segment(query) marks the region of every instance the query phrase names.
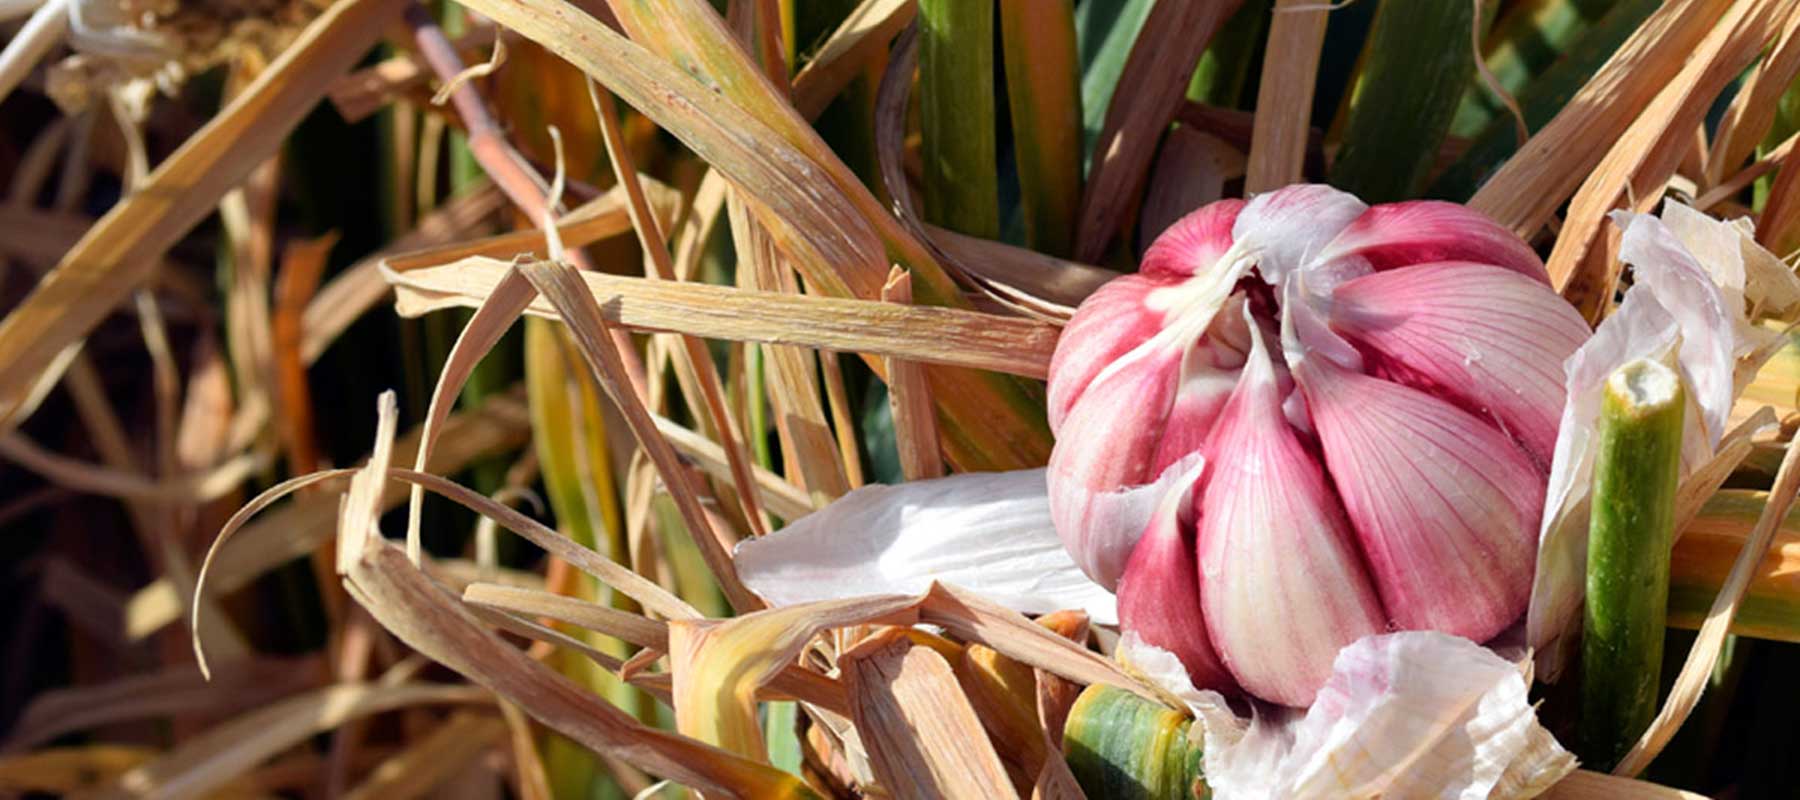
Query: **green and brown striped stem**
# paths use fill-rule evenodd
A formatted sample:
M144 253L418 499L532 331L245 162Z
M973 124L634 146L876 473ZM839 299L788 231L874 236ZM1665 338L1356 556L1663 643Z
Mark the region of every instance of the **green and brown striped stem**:
M1063 751L1069 766L1088 797L1115 800L1187 800L1211 796L1202 779L1200 744L1188 737L1193 721L1182 713L1119 688L1096 684L1085 689L1071 708L1064 728Z

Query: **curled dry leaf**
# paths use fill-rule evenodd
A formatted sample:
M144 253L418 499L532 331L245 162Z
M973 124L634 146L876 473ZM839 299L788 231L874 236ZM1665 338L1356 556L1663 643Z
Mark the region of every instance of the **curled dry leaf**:
M593 750L612 755L651 772L720 796L763 798L809 797L811 793L798 778L681 736L645 726L605 700L545 666L498 637L378 533L376 513L380 486L387 479L396 411L391 393L383 396L375 453L369 464L355 471L349 493L341 503L337 565L352 596L383 626L413 648L517 704L526 713ZM400 472L400 476L440 491L454 486L426 474ZM511 509L475 494L482 511L502 515ZM486 700L488 691L466 687L442 688ZM549 531L546 546L553 540L573 544ZM581 560L566 551L557 553L579 565Z
M290 481L267 490L226 523L219 539L235 531L235 545L221 549L204 571L207 589L223 594L240 589L264 573L311 551L332 534L336 512L336 501L327 495L305 496L252 522L250 518L309 481ZM529 439L529 420L516 391L492 395L482 406L451 415L443 426L443 443L427 466L432 472L453 473L479 457L514 450ZM178 619L184 606L172 582L166 576L135 592L126 611L126 634L135 641ZM405 462L415 452L422 432L416 428L395 443L396 457ZM407 498L407 488L391 484L383 488L380 509L392 509ZM333 473L339 481L350 474L347 470Z

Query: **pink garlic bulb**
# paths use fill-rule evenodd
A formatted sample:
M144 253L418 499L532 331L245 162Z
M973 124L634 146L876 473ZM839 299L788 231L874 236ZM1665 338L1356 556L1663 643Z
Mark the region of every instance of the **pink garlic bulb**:
M1084 302L1064 331L1049 372L1049 419L1058 439L1048 470L1051 512L1064 545L1089 576L1118 593L1122 627L1180 657L1197 686L1244 693L1285 705L1307 706L1328 676L1338 650L1364 636L1395 630L1436 630L1484 642L1521 617L1529 596L1545 487L1564 398L1562 363L1590 334L1582 318L1549 287L1543 264L1524 242L1480 214L1454 204L1426 201L1374 206L1326 186L1305 185L1206 206L1176 223L1147 250L1139 273L1112 280Z

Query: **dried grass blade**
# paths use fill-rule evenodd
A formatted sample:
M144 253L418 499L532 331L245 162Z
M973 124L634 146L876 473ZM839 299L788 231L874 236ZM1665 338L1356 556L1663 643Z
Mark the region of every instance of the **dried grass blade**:
M420 486L493 520L506 528L640 603L645 609L672 619L690 619L702 616L692 606L654 583L619 564L573 542L566 537L505 505L439 476L415 471L394 469L389 476Z
M924 228L931 243L970 275L990 285L997 291L1043 312L1060 321L1067 321L1075 307L1102 284L1119 275L1112 270L1062 259L999 242L972 237L926 224Z
M1678 628L1697 629L1704 623L1719 587L1723 586L1769 500L1768 492L1726 489L1713 496L1682 534L1672 558L1668 625ZM1800 591L1792 577L1800 571L1800 513L1790 509L1756 568L1737 613L1733 616L1730 633L1780 641L1800 641Z
M1800 489L1800 447L1790 443L1779 470L1767 504L1717 595L1660 712L1640 739L1613 770L1614 775L1631 776L1641 772L1662 749L1691 713L1709 679L1732 621L1742 603L1756 567L1762 561L1777 530L1785 519Z
M789 104L785 87L778 87L750 58L712 7L702 0L607 0L630 35L670 61L690 66L715 86L724 97L750 113L815 164L859 222L870 226L893 257L919 273L920 293L927 303L966 308L950 279L922 243L882 209L881 204L846 165L836 157L809 123ZM794 258L809 280L828 292L832 285L847 284L855 289L855 297L876 297L890 259L883 253L865 251L863 260L824 265L837 275L818 274L804 258ZM758 200L767 202L760 184L739 181L739 186L758 188ZM762 220L774 232L780 229L765 216Z
M412 683L389 686L370 684L336 684L251 711L187 741L166 754L119 777L115 796L150 799L202 796L244 774L264 760L319 733L335 728L347 721L387 711L424 704L478 704L492 702L489 692L475 687Z
M219 551L201 570L207 586L219 594L238 590L265 572L309 552L332 534L337 504L326 497L306 497L250 524L245 521L281 496L321 478L308 476L273 487L251 502L224 526L219 538L241 525L237 546L225 549L215 541L213 548ZM438 448L427 467L436 472L455 472L479 457L515 449L529 439L529 419L515 392L491 397L481 407L450 416L443 427L443 446ZM180 617L182 604L174 584L164 576L134 594L126 613L126 635L135 640L148 635ZM394 446L396 457L404 463L416 451L422 431L416 428ZM407 488L389 485L383 489L378 507L385 511L407 499ZM352 473L350 469L326 474L324 479L340 479Z
M0 50L0 100L4 100L30 73L33 67L65 39L68 31L70 8L76 0L45 0L9 40L4 50Z
M1655 205L1690 141L1687 137L1703 120L1713 98L1747 66L1795 4L1784 0L1735 5L1695 50L1681 70L1629 126L1576 193L1547 265L1552 282L1592 322L1596 322L1612 301L1620 266L1614 256L1616 233L1605 231L1606 214L1630 197L1638 211L1648 211Z
M1146 697L1155 697L1154 693L1129 677L1110 661L1043 627L1034 624L1021 615L965 590L938 584L923 596L919 606L921 621L938 625L964 639L986 645L1013 659L1083 684L1104 684L1118 686Z
M559 594L488 583L475 583L465 587L462 597L464 602L517 615L544 617L613 636L635 645L665 652L669 650L667 625L635 614Z
M348 123L353 124L369 117L397 100L410 97L424 103L429 97L424 90L432 76L430 65L422 63L417 53L403 53L344 76L328 89L328 97L339 114ZM452 42L458 53L471 54L491 48L495 40L496 28L483 25L466 30Z
M542 228L531 228L475 239L463 239L411 249L393 248L397 251L381 259L381 270L401 272L442 264L466 257L479 256L508 260L525 253L537 258L549 258L549 248ZM571 250L633 231L627 207L626 190L618 185L556 220L556 229L565 249ZM648 177L642 177L642 186L660 224L672 224L681 209L681 195L676 189Z
M1054 752L1061 752L1065 724L1070 710L1082 691L1082 687L1062 677L1036 669L1037 689L1036 705L1039 721ZM1090 620L1086 613L1078 611L1060 611L1038 618L1039 624L1080 645L1085 645L1090 635ZM1068 766L1060 759L1051 759L1056 763L1062 763L1065 770Z
M758 217L816 290L834 296L876 297L889 265L888 248L915 272L915 292L921 302L967 308L967 302L922 244L899 227L855 176L822 146L812 128L777 96L764 105L753 98L742 105L612 31L563 0L467 0L467 5L531 38L596 78L675 136L740 187L756 187ZM947 419L945 445L952 462L965 469L996 470L1035 467L1047 460L1050 441L1041 406L1041 394L1035 387L1001 376L932 369ZM775 91L752 65L710 8L682 0L680 6L668 14L649 14L647 25L666 25L675 20L694 23L692 34L707 36L706 58L720 58L731 76L708 74L718 87L737 80L750 80L752 94ZM639 35L624 11L647 15L648 8L617 9L622 20ZM788 133L809 144L799 149L783 138ZM746 106L770 115L765 119L745 110ZM710 64L696 57L683 63Z
M1252 195L1302 181L1316 78L1330 8L1313 0L1278 0L1274 8L1266 52L1280 56L1265 58L1258 91L1252 143L1248 155L1245 192Z
M290 473L298 474L315 470L320 458L314 425L312 396L303 353L303 314L316 293L331 250L339 238L334 232L314 240L290 244L284 254L275 287L275 301L272 319L272 350L277 403L275 417L279 422L279 433L286 450Z
M48 395L61 381L65 373L81 352L84 342L79 340L70 343L54 357L44 371L32 380L0 387L0 432L10 432L25 420L32 416Z
M715 363L703 342L692 336L681 336L680 342L697 378L701 403L727 455L744 515L755 535L766 534L751 475L751 464L739 423L731 414L724 400L721 380ZM600 90L590 78L585 82L599 119L605 145L618 182L626 191L629 214L640 243L654 266L654 277L671 282L679 280L672 263L667 241L640 184L637 171L625 146L610 92Z
M1800 169L1788 159L1783 164L1783 168L1777 171L1761 214L1757 217L1756 232L1757 242L1776 253L1788 254L1800 245Z
M807 643L824 630L879 621L910 623L917 599L900 595L812 603L760 611L726 621L700 620L675 621L668 627L677 729L683 733L750 758L767 759L755 705L756 691L770 682L796 660Z
M1693 208L1703 212L1709 211L1719 204L1736 196L1754 181L1784 165L1800 139L1800 133L1796 133L1769 150L1760 158L1708 189L1694 201Z
M890 357L886 362L889 399L902 473L907 480L920 480L943 476L944 472L929 384L923 371L918 365ZM882 293L885 301L909 305L912 299L910 274L895 266Z
M39 793L68 797L93 797L117 780L118 776L155 758L158 752L148 747L113 744L88 744L75 746L46 748L31 752L0 756L0 791L12 793ZM233 800L237 797L222 789L220 794ZM238 789L241 794L248 795L248 789Z
M452 716L421 739L378 764L364 781L344 796L345 800L405 800L428 795L477 761L478 757L499 743L507 734L507 724L499 718L471 713L460 713Z
M683 456L692 460L719 480L732 480L731 471L724 452L718 445L705 437L664 417L656 416L655 421L658 429ZM810 498L804 492L775 474L760 467L753 467L753 477L760 502L772 513L787 520L796 519L814 510Z
M155 479L138 472L87 463L46 449L19 433L0 434L0 457L13 462L60 486L79 491L141 503L173 503L198 504L218 499L234 491L247 479L270 464L266 454L253 452L242 453L200 472L184 474L165 479Z
M1077 261L1098 262L1143 189L1151 159L1164 132L1175 117L1194 67L1213 35L1243 0L1162 0L1153 6L1120 76L1119 85L1131 88L1128 92L1114 95L1093 150L1095 155L1084 190L1077 224L1075 257ZM1258 109L1273 108L1259 100Z
M162 254L214 209L222 195L277 149L281 140L311 109L332 80L349 69L379 37L386 22L405 4L400 0L340 0L312 22L252 85L162 163L137 191L106 214L16 308L0 321L0 386L28 385L67 346L84 335L149 276ZM11 411L0 409L0 419Z
M473 373L475 367L536 296L537 292L524 277L509 270L472 315L450 351L433 391L413 468L418 471L424 471L436 439L436 430L451 411L451 405ZM423 497L422 490L416 487L411 492L406 540L408 556L416 562L420 559L420 527Z
M521 800L554 800L543 760L539 753L530 721L516 705L502 699L498 704L509 730L509 742L517 783L516 791Z
M940 259L999 305L1054 321L1067 321L1073 305L1037 295L1038 285L1059 283L1058 270L1070 268L1069 289L1081 291L1089 275L1105 274L1095 278L1095 285L1117 275L1106 270L1080 265L987 239L963 234L924 223L905 163L909 100L918 51L918 30L911 26L899 36L880 81L875 106L875 150L884 187L891 198L894 215L919 238L929 243Z
M581 639L551 627L526 618L477 606L468 609L473 616L493 627L550 647L558 648L583 657L605 673L618 675L624 665L624 660ZM605 696L606 692L596 691L596 687L589 685L589 690ZM565 668L563 672L571 672Z
M815 119L859 73L871 58L884 54L887 44L916 17L917 5L911 0L862 0L833 31L793 79L792 92L794 105L806 119Z
M861 448L849 403L849 397L838 352L825 350L818 352L820 368L823 378L827 404L833 423L833 431L847 485L851 489L860 488L865 482L861 462ZM927 412L935 415L935 410L927 407Z
M595 752L613 755L650 772L723 797L778 798L813 796L797 778L675 734L649 728L572 681L552 671L488 631L412 565L400 550L377 539L351 565L347 578L355 596L381 624L413 648L515 703L527 714Z
M763 348L764 377L786 474L811 496L814 507L821 507L850 491L850 480L838 458L837 443L825 418L824 400L819 394L818 359L812 351L798 347L774 346ZM746 200L740 194L730 200L732 240L738 244L738 284L772 294L797 296L801 293L791 267L774 250L764 229L749 217Z
M1734 0L1680 0L1666 3L1651 15L1574 97L1476 192L1468 204L1525 237L1534 234L1581 184L1640 113L1670 82Z
M863 283L878 278L859 278L882 253L880 241L865 216L849 206L811 155L794 146L788 138L717 90L706 88L693 77L643 47L618 35L564 0L527 3L520 0L469 0L466 5L535 41L573 63L682 140L694 152L742 186L757 186L762 218L782 247L840 294L873 295L879 285ZM720 28L721 47L732 48L742 68L737 79L767 83L761 72L750 67L712 10L705 15ZM630 29L636 14L650 14L650 9L614 8Z
M672 283L584 272L579 276L599 306L603 320L632 330L678 332L710 338L802 346L897 357L929 363L965 366L1039 379L1046 376L1058 329L1042 322L971 311L745 290L697 283ZM441 266L388 275L397 292L397 312L408 317L447 307L476 307L498 287L508 267L503 261L473 258ZM534 301L526 312L553 319L555 312L546 302Z
M217 681L207 682L186 663L139 675L129 675L102 683L54 690L38 694L18 717L0 751L18 751L36 747L67 734L122 721L199 713L217 713L257 706L311 686L324 674L319 660L310 659L261 659L229 665Z
M1545 800L1706 800L1704 795L1658 785L1652 783L1585 770L1576 770L1548 790L1543 796Z
M1776 117L1778 101L1800 71L1800 14L1790 13L1772 47L1744 81L1714 133L1711 150L1706 160L1706 186L1718 186L1730 171L1738 170L1767 135Z
M880 783L898 796L982 800L1018 797L970 702L959 689L955 674L943 657L929 647L917 646L898 631L869 639L842 657L853 701L852 716Z
M1029 793L1043 772L1048 753L1046 732L1040 725L1036 707L1038 690L1036 670L1004 656L983 645L968 645L952 663L962 689L995 744L1014 787L1022 794Z
M629 385L623 362L614 348L598 304L579 273L569 267L551 262L517 264L509 275L523 276L537 292L541 292L564 318L582 354L608 394L624 414L640 445L649 454L675 501L694 540L734 608L750 611L762 605L739 581L725 545L711 525L671 446L660 435L643 404L626 389Z

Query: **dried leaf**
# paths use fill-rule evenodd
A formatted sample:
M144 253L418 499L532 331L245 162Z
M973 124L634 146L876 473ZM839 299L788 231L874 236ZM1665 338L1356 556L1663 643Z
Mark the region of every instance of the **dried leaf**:
M159 166L135 192L108 212L41 282L36 290L0 321L0 386L29 385L67 345L81 338L150 275L161 256L217 205L220 198L274 151L323 94L329 83L359 60L404 3L399 0L338 0L265 70L257 80ZM0 420L12 415L14 408L0 409Z
M300 695L249 712L186 741L173 750L120 776L116 786L116 796L139 798L177 798L202 796L242 775L266 759L313 736L356 718L422 704L475 704L491 702L491 695L476 687L407 683L397 685L337 684Z
M967 798L971 800L1017 796L968 699L962 694L950 665L932 648L916 646L905 636L893 633L868 640L841 657L852 700L852 716L881 784L899 797Z
M1093 149L1094 157L1084 190L1076 237L1075 259L1088 262L1099 261L1142 189L1158 142L1174 118L1196 63L1217 30L1243 0L1163 0L1153 6L1119 78L1119 86L1131 87L1127 93L1115 94ZM1273 40L1270 51L1283 54L1267 63L1288 61L1288 50L1275 48ZM1258 109L1273 109L1277 105L1259 100Z
M793 94L795 107L808 119L815 119L862 69L869 60L885 52L886 44L915 18L917 6L908 0L862 0L819 47L807 64L793 78Z
M369 542L371 549L353 564L348 576L358 598L384 626L417 650L512 700L526 713L597 752L615 755L651 772L721 796L769 798L807 795L797 779L683 737L644 726L608 703L501 641L453 604L406 560L401 551L377 539Z
M815 603L759 611L729 620L689 620L670 623L669 638L677 729L683 733L750 758L766 761L767 756L755 707L755 693L793 663L810 640L826 629L879 622L907 623L915 618L916 599L899 594Z
M1711 149L1706 160L1706 184L1719 185L1727 175L1741 167L1767 134L1775 120L1777 103L1800 70L1800 14L1790 14L1773 46L1745 80L1715 130Z
M1546 800L1706 800L1704 795L1662 786L1642 781L1619 777L1586 770L1576 770L1547 790L1542 796Z
M263 659L229 665L217 681L207 682L186 663L145 674L129 675L103 683L53 690L36 695L21 713L0 750L17 751L38 746L67 734L128 720L203 713L219 713L257 706L286 694L312 686L324 673L317 658L297 659Z
M0 791L24 793L39 792L62 796L73 796L96 793L124 773L156 757L156 751L147 747L111 744L91 744L80 746L44 749L31 752L0 756Z
M890 358L886 362L889 399L902 473L907 480L922 480L943 476L934 408L930 396L930 388L925 375L917 364ZM910 274L895 266L883 291L882 299L889 302L910 305L912 300Z
M506 724L498 718L472 713L460 713L452 716L425 736L378 764L363 782L344 795L346 800L404 800L427 795L466 769L507 734Z
M1593 323L1609 308L1616 287L1619 267L1611 233L1603 230L1607 214L1629 197L1640 213L1654 207L1689 143L1688 134L1702 122L1713 98L1748 65L1782 20L1794 9L1793 3L1775 2L1735 5L1693 52L1681 70L1667 82L1614 144L1575 194L1555 247L1546 263L1552 282ZM1588 129L1581 135L1592 138L1594 130Z
M221 549L214 562L204 569L209 590L222 594L238 590L265 572L312 551L333 532L337 504L328 497L305 497L252 523L245 523L235 546ZM481 407L450 416L443 427L443 443L427 466L434 472L455 472L478 457L515 450L529 439L529 419L516 392L491 396ZM126 612L126 633L132 640L145 637L180 617L184 606L171 579L162 577L135 593ZM395 457L406 462L416 450L421 431L416 428L396 444ZM397 506L408 497L405 486L384 487L380 507L384 510ZM283 486L291 491L294 487L285 483L264 493L271 503ZM253 511L239 512L246 519Z
M1671 83L1688 58L1732 4L1731 0L1689 0L1663 4L1560 111L1483 185L1468 204L1527 238L1536 232L1589 175L1595 174L1595 167L1658 94Z
M887 247L915 273L915 291L920 302L966 307L966 301L919 241L904 231L783 98L744 54L711 8L688 0L667 0L673 5L658 14L649 7L614 8L631 33L664 50L685 53L683 62L711 80L711 87L599 24L563 0L470 0L469 6L533 39L587 72L673 134L740 187L754 187L758 195L752 209L818 293L875 298L889 265ZM1040 465L1048 458L1049 441L1035 388L1001 376L932 369L934 388L945 413L946 455L964 469L1000 469ZM660 30L678 20L688 24L675 32Z
M1726 490L1713 495L1678 540L1671 562L1669 626L1697 630L1707 618L1709 610L1770 500L1767 491ZM1768 550L1758 563L1729 629L1732 634L1782 641L1800 641L1800 612L1800 592L1792 578L1800 568L1800 513L1791 510L1779 526Z
M700 467L720 480L731 480L731 472L722 448L694 431L680 426L671 420L659 416L654 418L658 429L683 456L698 463ZM752 472L760 502L771 512L785 519L797 519L815 510L810 499L805 493L775 474L756 466Z
M1302 181L1316 79L1330 8L1313 0L1276 0L1266 46L1269 53L1278 53L1281 57L1264 59L1256 104L1257 112L1248 159L1245 192L1253 195Z
M960 310L743 290L705 284L658 282L594 273L581 273L603 320L632 330L671 331L727 340L796 344L832 350L894 356L931 363L967 366L1032 377L1045 376L1055 344L1056 328L1040 322ZM445 265L388 274L397 292L397 311L408 317L447 307L475 307L498 287L509 265L489 258L472 258ZM539 299L526 308L527 312L554 319L554 309Z
M616 637L637 646L665 652L669 651L668 630L666 625L635 614L559 594L487 583L475 583L464 588L463 602L520 615L545 617Z

